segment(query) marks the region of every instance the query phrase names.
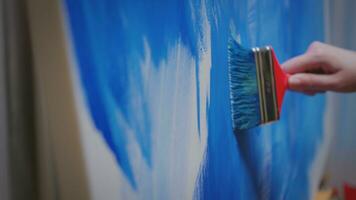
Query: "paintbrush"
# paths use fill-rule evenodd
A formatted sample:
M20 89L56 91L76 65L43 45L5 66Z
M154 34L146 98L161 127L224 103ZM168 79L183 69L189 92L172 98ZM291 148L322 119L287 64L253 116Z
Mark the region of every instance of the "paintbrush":
M280 117L281 108L284 95L288 85L288 75L282 70L273 50L271 46L267 46L260 48L255 48L249 49L242 47L235 39L230 39L228 47L229 76L231 108L233 128L235 131L239 131L249 129L259 125L264 124L278 120Z

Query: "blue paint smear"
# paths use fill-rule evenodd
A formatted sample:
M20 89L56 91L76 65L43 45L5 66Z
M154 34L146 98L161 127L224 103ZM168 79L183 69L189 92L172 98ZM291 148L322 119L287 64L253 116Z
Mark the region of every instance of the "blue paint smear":
M151 48L153 60L157 66L162 58L167 57L167 48L178 40L188 47L194 57L197 57L196 40L196 33L191 22L191 12L186 1L140 1L133 3L131 1L101 0L80 1L66 0L69 21L77 58L80 76L85 92L86 98L95 126L100 130L109 146L114 152L120 166L134 188L135 182L128 156L127 147L127 136L115 121L117 113L115 107L118 107L134 131L137 140L147 163L151 166L151 145L150 120L148 116L146 102L142 102L140 106L131 104L129 91L126 86L132 81L140 85L142 79L140 75L138 57L143 57L144 52L143 39L147 40ZM132 117L129 112L138 107L142 109L142 115ZM143 84L134 89L143 95ZM129 74L135 74L134 80L128 80ZM196 2L195 7L200 5Z
M243 45L249 47L271 44L281 62L305 51L309 43L315 40L323 40L323 0L312 1L304 0L297 1L287 0L232 0L220 1L206 0L206 6L211 32L212 66L211 72L210 99L208 106L208 140L205 160L198 178L195 190L196 199L308 199L310 192L308 172L315 155L316 150L322 138L322 124L325 100L322 95L311 98L299 94L288 92L284 103L280 121L276 123L241 133L232 133L228 83L227 44L231 31L231 24L235 27ZM145 92L141 79L139 58L144 57L144 39L149 44L154 64L159 67L159 62L167 57L168 48L179 41L188 48L193 58L199 59L197 42L204 34L200 26L192 21L192 16L201 17L200 12L202 2L186 0L143 0L139 1L117 0L65 0L69 24L74 45L75 53L78 63L78 70L92 120L113 152L122 171L133 188L137 188L137 181L130 162L127 145L129 134L117 121L118 110L132 130L141 152L148 166L153 166L152 160L151 121L146 100L132 104L130 90L134 90L142 97ZM200 109L197 105L198 128L200 131ZM131 111L140 109L140 115L130 115ZM136 82L134 88L127 89L131 82ZM196 77L199 76L198 63L196 63ZM197 84L197 98L199 103L199 84Z
M258 128L245 132L235 132L237 144L233 140L228 117L229 109L228 104L229 98L227 84L227 69L220 66L226 66L226 54L222 53L226 45L228 31L222 31L228 29L226 15L222 15L220 26L213 31L212 40L214 53L212 57L213 63L211 89L211 102L209 112L209 131L206 163L199 187L200 196L204 199L309 199L310 186L308 174L318 145L322 139L322 126L325 100L323 96L309 97L294 93L288 93L284 103L280 121L276 123ZM281 62L288 58L304 52L309 44L315 40L323 40L323 1L289 1L239 1L237 7L239 12L235 22L243 45L252 47L271 44L273 46ZM252 191L256 196L251 196L251 189L239 191L245 172L252 180ZM227 3L224 7L224 14L228 13L226 8L231 7ZM246 172L236 166L243 165L247 168ZM242 183L248 188L251 184L247 181ZM213 3L209 8L215 9Z
M248 131L235 133L237 145L229 137L231 130L225 128L230 126L227 122L227 113L229 113L228 100L228 88L226 88L227 76L227 69L218 66L226 66L226 55L221 55L226 44L226 34L222 37L222 30L227 29L226 18L219 27L218 35L213 36L213 60L211 92L211 102L209 112L209 130L207 159L201 185L204 189L199 189L204 199L235 199L236 195L241 193L236 186L241 180L241 174L242 170L235 167L239 162L243 162L247 168L247 172L251 177L256 197L252 198L249 193L239 199L308 199L310 186L308 174L318 145L322 138L322 125L324 106L324 96L319 96L312 98L293 93L287 93L280 121L274 124ZM321 1L244 1L238 6L240 13L237 19L236 26L241 37L242 44L249 47L271 44L274 48L281 61L304 52L311 41L323 39L323 5ZM241 160L235 159L234 152L240 152ZM233 173L232 170L238 170L240 173ZM251 185L247 181L243 184ZM223 138L220 133L225 133ZM237 175L231 177L231 173Z

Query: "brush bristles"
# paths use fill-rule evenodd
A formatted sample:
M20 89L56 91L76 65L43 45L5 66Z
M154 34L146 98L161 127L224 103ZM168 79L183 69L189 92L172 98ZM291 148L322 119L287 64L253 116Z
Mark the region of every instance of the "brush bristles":
M259 93L257 79L255 58L252 50L246 49L241 46L235 40L231 39L229 42L228 50L229 60L229 72L230 92L231 108L233 124L233 130L243 130L258 126L261 122L260 110L259 101Z

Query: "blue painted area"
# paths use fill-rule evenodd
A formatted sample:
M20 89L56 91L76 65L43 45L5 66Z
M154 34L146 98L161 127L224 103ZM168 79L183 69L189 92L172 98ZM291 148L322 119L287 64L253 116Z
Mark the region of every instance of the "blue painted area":
M168 46L179 40L190 49L191 53L196 57L196 32L191 21L191 12L188 7L188 2L180 1L155 1L151 2L139 1L133 4L131 1L103 0L79 1L67 0L66 3L71 31L75 45L80 75L87 99L86 99L95 125L102 133L107 143L114 152L119 164L133 186L136 186L128 156L127 147L127 136L123 129L115 123L117 108L121 111L135 133L136 138L140 145L141 150L149 166L151 161L151 146L150 119L147 115L147 107L146 102L140 102L138 106L130 101L130 90L137 90L142 96L144 92L138 65L139 67L138 57L142 57L144 53L143 39L146 39L152 49L153 60L157 65L161 59L167 56ZM139 116L133 116L129 113L137 107L143 111ZM139 84L134 88L127 88L131 81ZM133 80L129 80L129 75L134 75ZM199 3L194 3L194 6L199 7Z
M226 61L226 55L221 55L225 47L226 37L221 34L226 27L219 25L219 35L213 35L213 50L217 51L212 56L213 62L211 96L211 102L209 112L209 128L207 162L203 177L202 188L204 199L233 199L239 191L241 175L245 170L237 169L238 163L242 162L246 165L249 176L253 181L253 187L258 199L308 199L310 186L308 174L318 145L322 139L322 131L324 103L324 96L318 96L312 98L293 93L288 93L284 103L280 121L276 123L245 132L236 132L237 145L231 141L230 132L227 116L228 112L228 90L226 86L227 78L226 69L222 67ZM237 32L240 33L242 44L246 46L261 46L269 44L273 46L281 62L292 56L302 53L313 40L323 40L323 10L322 1L276 1L243 1L237 6L239 15L236 19ZM241 159L235 159L237 155L241 155ZM232 173L236 168L240 173ZM239 152L236 156L232 155L235 151ZM252 199L247 193L246 199ZM244 184L249 185L248 180ZM224 137L220 136L224 132Z
M195 188L195 197L203 199L307 199L310 191L308 173L318 145L322 139L322 125L324 106L324 96L317 96L312 98L293 93L287 93L280 120L276 123L242 133L233 133L232 128L229 98L227 48L232 26L236 27L236 33L240 36L242 45L249 47L269 44L273 46L277 55L281 61L304 52L311 41L323 39L323 0L310 1L306 0L297 1L287 0L256 0L220 1L206 0L205 4L211 35L211 56L212 67L210 73L210 99L207 105L208 125L207 147ZM186 0L155 1L145 0L138 1L112 0L65 0L71 32L78 64L79 73L87 105L93 122L114 154L122 171L133 188L138 188L140 184L131 163L128 145L129 139L132 133L149 168L155 165L153 161L152 121L146 92L140 62L145 56L144 46L145 40L149 46L154 66L158 69L161 62L167 60L169 48L179 43L188 49L191 57L196 61L196 95L199 103L201 98L198 78L200 73L198 65L200 47L198 43L206 33L198 22L202 19L202 2ZM201 122L199 116L202 111L197 104L197 128L201 130ZM176 151L184 151L178 147Z

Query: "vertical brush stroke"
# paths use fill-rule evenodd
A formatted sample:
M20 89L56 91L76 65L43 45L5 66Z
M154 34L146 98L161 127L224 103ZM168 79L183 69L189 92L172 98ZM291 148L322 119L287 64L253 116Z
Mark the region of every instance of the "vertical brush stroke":
M322 139L322 123L324 107L324 96L310 98L294 93L287 93L279 122L242 133L233 133L229 100L227 50L229 36L233 33L240 38L242 44L249 47L269 44L273 46L281 62L304 51L312 40L323 40L323 25L322 1L263 0L215 1L211 0L201 1L187 0L155 1L143 0L134 2L125 0L65 0L67 15L73 43L82 93L93 124L115 157L120 170L124 175L123 182L127 183L134 190L129 190L124 186L118 189L121 198L130 199L308 199L310 194L309 171L319 144Z
M312 98L293 93L288 93L284 104L279 122L244 132L235 132L237 144L232 143L228 121L226 117L229 112L228 107L228 94L226 69L218 66L225 66L221 63L226 63L226 55L221 53L226 46L227 36L221 34L223 29L228 29L230 20L243 45L251 47L255 46L272 45L277 53L281 62L292 56L299 54L305 51L310 42L323 39L323 10L322 1L262 1L239 1L236 10L238 16L232 20L226 17L226 7L233 7L229 5L211 4L211 10L217 10L223 6L225 12L216 13L221 20L212 32L212 46L213 52L212 56L211 99L209 114L209 128L207 152L207 157L204 164L205 168L201 176L199 186L199 196L203 199L310 199L310 181L309 172L317 149L322 140L324 105L324 96L319 96ZM246 175L249 181L241 181ZM226 134L221 138L221 133ZM214 36L214 32L220 33ZM217 17L212 16L212 20Z
M66 1L69 22L75 49L78 72L84 93L84 98L94 124L114 154L120 168L130 184L138 194L131 194L135 197L161 199L188 199L193 197L196 180L203 157L206 145L207 125L207 114L209 92L211 59L210 40L210 26L207 19L206 8L201 2L182 2L178 1L145 3L132 4L130 1ZM124 198L132 196L125 191Z

